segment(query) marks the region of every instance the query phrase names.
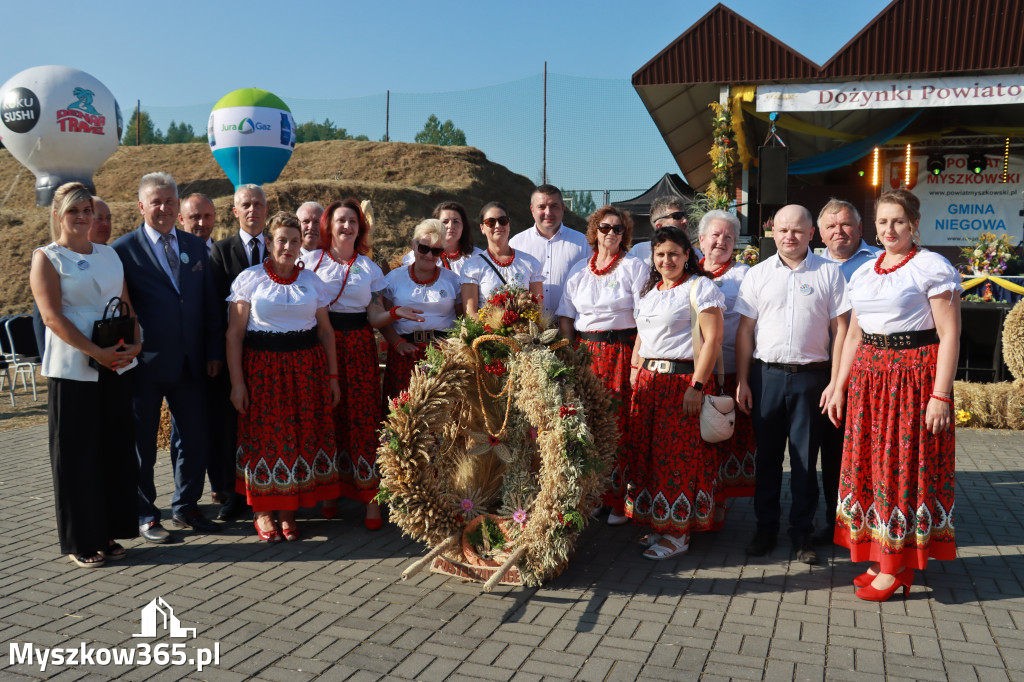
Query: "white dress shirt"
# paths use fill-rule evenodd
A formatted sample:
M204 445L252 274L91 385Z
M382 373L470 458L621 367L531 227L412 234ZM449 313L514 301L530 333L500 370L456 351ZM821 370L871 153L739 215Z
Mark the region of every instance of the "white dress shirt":
M239 236L241 237L247 258L251 264L251 250L250 241L256 239L259 244L259 262L261 263L268 256L265 239L263 233L261 233L255 237L243 230L239 230Z
M246 329L252 331L279 332L304 331L316 327L316 310L327 306L329 300L327 287L316 275L303 269L292 284L284 285L271 280L263 265L256 265L242 271L232 284L228 302L245 301L251 305Z
M540 264L540 274L543 278L543 311L549 316L554 317L563 295L565 283L571 269L582 258L588 258L592 251L583 234L562 224L551 239L544 238L535 225L511 238L509 244L513 249L527 253Z
M179 290L178 285L172 273L161 239L162 234L145 222L143 226L144 232L151 243L155 255L163 270L167 275L175 289ZM180 252L176 235L176 231L173 227L169 233L171 237L169 245L171 249L179 259L179 269L180 267Z
M796 268L790 269L777 254L751 268L741 283L735 306L736 311L743 316L756 320L754 358L764 362L794 364L808 364L830 360L830 321L850 310L845 281L837 264L830 262L808 250L806 257Z
M725 297L711 279L703 276L692 277L671 289L659 290L655 286L636 303L636 325L641 342L640 357L648 359L694 360L691 335L690 294L691 286L696 288L696 306L698 313L714 307L725 309Z
M575 330L593 332L629 329L635 327L634 307L641 290L649 278L649 268L637 258L624 254L613 270L605 275L597 276L591 271L589 258L578 261L571 271L567 279L562 299L557 311L559 316L573 319Z
M864 333L889 334L907 331L918 331L936 328L931 309L930 297L952 291L962 291L959 274L947 259L937 253L921 249L911 260L895 271L882 275L875 272L873 265L864 264L854 274L849 283L849 297L856 315L858 324Z

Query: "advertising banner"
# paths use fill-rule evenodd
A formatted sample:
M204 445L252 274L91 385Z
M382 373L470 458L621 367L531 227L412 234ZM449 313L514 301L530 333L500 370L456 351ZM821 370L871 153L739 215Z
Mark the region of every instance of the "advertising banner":
M910 190L920 199L922 216L920 227L922 241L924 246L962 246L987 231L999 236L1010 235L1012 243L1017 244L1024 235L1024 204L1022 178L1024 170L1024 157L1011 155L1008 164L1007 182L1003 182L1003 160L1001 156L988 155L988 167L980 174L975 174L967 168L967 154L947 154L945 171L938 175L929 174L926 169L927 156L912 156L912 174ZM886 189L899 187L903 178L904 161L891 160L885 175Z
M841 83L789 84L762 85L757 87L756 108L759 112L829 111L836 110L943 107L1009 104L1018 104L1024 101L1024 74L1009 74L999 76L941 77L922 79L877 80Z

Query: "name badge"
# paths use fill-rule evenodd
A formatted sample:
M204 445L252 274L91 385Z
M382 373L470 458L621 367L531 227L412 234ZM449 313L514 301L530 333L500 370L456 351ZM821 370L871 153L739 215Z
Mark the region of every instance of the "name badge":
M188 254L183 252L180 255L180 262L187 265L190 261L190 258Z
M76 265L79 270L87 270L90 266L86 260L83 259L76 262Z
M803 295L809 295L813 292L813 288L808 284L801 284L799 288L799 292Z

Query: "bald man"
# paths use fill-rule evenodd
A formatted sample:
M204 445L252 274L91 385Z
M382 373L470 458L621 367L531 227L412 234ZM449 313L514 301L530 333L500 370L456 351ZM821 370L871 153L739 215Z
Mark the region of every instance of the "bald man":
M818 496L816 463L823 426L821 408L828 400L848 323L849 304L844 279L837 265L809 251L814 229L810 213L801 205L788 205L776 212L773 230L777 253L750 269L741 284L734 310L741 315L736 338L737 380L737 402L740 410L751 414L757 440L755 497L754 502L758 531L746 549L749 556L763 556L774 548L780 527L782 467L787 449L790 460L792 497L788 531L798 561L814 565L819 561L812 539Z
M193 193L188 195L181 201L179 210L178 221L184 230L200 238L205 244L209 253L212 249L214 243L211 236L216 223L216 210L212 201L206 195L199 193Z

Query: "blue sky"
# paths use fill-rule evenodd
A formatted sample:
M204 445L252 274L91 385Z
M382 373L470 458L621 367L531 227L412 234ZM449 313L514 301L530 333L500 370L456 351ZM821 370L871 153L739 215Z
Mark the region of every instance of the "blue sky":
M664 172L677 170L634 91L621 83L716 4L710 0L640 1L627 6L621 1L477 3L393 1L385 2L283 2L279 1L136 3L97 0L87 5L62 1L10 3L2 12L6 38L0 42L0 83L31 65L63 64L87 71L109 86L126 114L140 98L162 128L173 117L190 121L199 131L212 103L231 90L249 86L270 90L291 104L299 122L315 116L321 100L361 98L376 111L386 89L401 103L401 94L436 93L424 107L445 99L444 92L483 89L488 107L522 109L524 103L506 95L542 72L545 59L551 73L595 80L577 80L579 111L550 111L550 127L567 130L560 149L549 148L549 173L560 184L587 187L637 187L651 184ZM732 0L726 5L820 64L824 62L888 3L882 0L857 2ZM533 178L540 170L539 146L472 130L477 125L464 107L449 115L488 156ZM330 117L350 131L380 138L383 124L361 122L334 111ZM417 118L393 125L391 138L409 141L426 116L412 106ZM474 103L476 116L486 121L488 112ZM528 148L530 161L514 156ZM600 133L570 141L587 130ZM523 111L531 126L535 114ZM603 169L580 172L580 166Z

